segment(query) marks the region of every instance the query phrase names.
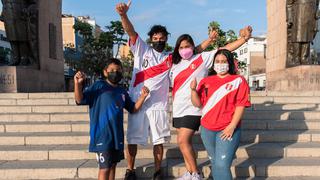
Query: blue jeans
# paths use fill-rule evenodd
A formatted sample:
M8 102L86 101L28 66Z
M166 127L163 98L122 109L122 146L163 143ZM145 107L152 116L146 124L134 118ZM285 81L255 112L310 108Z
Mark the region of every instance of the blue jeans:
M236 151L239 145L241 132L239 128L237 128L234 132L231 140L222 140L220 137L222 131L212 131L207 129L202 126L201 127L201 137L204 145L207 151L209 158L211 162L211 167L212 177L216 180L232 180L232 176L230 168Z

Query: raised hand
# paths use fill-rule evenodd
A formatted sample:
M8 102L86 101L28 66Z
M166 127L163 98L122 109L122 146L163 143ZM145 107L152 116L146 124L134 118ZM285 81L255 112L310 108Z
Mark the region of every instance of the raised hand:
M192 90L196 90L197 86L197 82L195 78L194 78L190 84L191 91Z
M126 14L129 9L129 8L131 4L131 0L129 0L127 4L125 3L120 3L116 5L116 9L117 13L121 16Z
M141 96L146 97L148 96L150 91L149 90L146 86L143 86L141 90Z
M75 74L74 79L74 83L77 84L78 84L78 85L83 83L86 77L84 73L80 71L79 71Z
M216 41L216 40L218 37L218 32L215 30L211 30L209 36L209 37L212 41Z
M247 42L250 38L251 38L253 29L252 28L251 26L246 26L245 28L241 29L239 33L240 37L244 38Z

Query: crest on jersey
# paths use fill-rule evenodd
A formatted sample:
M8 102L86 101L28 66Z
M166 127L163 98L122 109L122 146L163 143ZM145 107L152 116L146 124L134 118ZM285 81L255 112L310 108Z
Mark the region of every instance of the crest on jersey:
M191 69L195 70L193 69L196 69L196 65L195 64L191 64L190 68L191 66Z
M232 90L233 86L232 84L226 84L225 89L229 91Z
M122 100L125 102L126 99L125 94L122 94Z

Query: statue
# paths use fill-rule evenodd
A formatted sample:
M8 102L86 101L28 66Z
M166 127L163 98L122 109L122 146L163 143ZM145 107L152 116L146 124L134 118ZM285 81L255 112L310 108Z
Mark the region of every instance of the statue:
M6 34L11 46L12 52L12 57L10 65L15 65L13 66L21 65L23 66L32 65L39 68L38 37L38 13L37 0L2 0L3 8L1 17L4 22L5 26Z
M312 64L310 56L310 45L315 37L318 31L317 26L317 21L319 18L319 9L318 11L319 4L319 0L287 0L287 21L288 47L287 66L292 66L301 65Z

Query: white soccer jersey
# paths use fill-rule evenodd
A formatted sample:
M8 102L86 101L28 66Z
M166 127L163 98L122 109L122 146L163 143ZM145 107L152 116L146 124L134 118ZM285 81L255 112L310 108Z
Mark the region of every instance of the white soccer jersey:
M132 78L131 83L129 89L130 95L133 101L137 101L140 95L143 86L149 87L150 93L142 107L143 110L168 110L169 85L170 83L168 75L170 69L172 65L172 55L166 52L160 53L155 50L151 47L138 36L136 40L135 44L130 44L130 40L129 42L130 48L134 55L134 65Z
M204 52L200 54L195 55L189 60L181 60L180 63L173 65L170 72L170 77L172 89L173 103L173 117L177 118L189 115L201 116L201 109L194 107L191 101L191 94L190 83L195 77L198 83L199 83L202 78L207 76L209 68L213 65L213 60L216 50L208 52Z

